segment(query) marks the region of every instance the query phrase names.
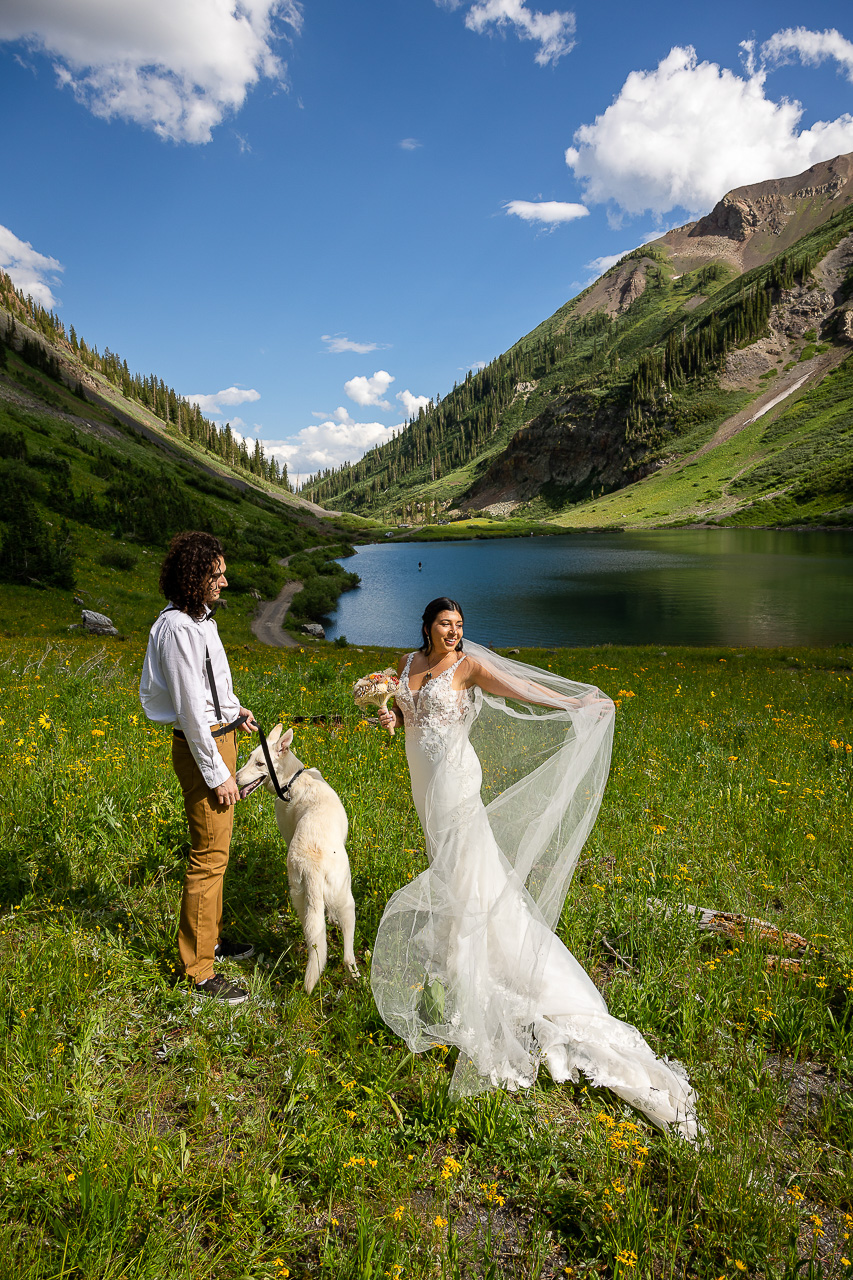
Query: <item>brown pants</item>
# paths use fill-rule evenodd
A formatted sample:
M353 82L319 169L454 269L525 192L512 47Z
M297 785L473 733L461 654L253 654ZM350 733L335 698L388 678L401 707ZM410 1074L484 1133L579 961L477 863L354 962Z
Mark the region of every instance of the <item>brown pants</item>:
M186 974L197 982L205 981L213 975L214 949L219 938L222 916L222 891L224 874L228 864L233 823L234 807L219 805L214 792L208 788L185 740L173 736L172 757L173 767L181 786L189 829L191 846L183 889L178 940L180 961ZM234 774L237 754L236 731L215 740L226 767Z

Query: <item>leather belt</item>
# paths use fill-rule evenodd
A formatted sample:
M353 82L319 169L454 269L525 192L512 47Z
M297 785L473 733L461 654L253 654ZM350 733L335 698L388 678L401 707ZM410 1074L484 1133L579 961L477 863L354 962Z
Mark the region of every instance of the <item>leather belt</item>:
M228 724L223 725L211 726L211 733L214 738L218 738L235 731L243 725L248 718L244 713L236 719ZM184 732L177 728L173 728L173 736L186 741L186 736Z

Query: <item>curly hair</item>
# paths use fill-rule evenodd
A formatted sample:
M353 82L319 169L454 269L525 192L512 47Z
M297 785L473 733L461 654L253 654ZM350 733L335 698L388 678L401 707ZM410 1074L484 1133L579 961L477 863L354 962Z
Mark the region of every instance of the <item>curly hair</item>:
M458 613L464 622L464 614L458 602L446 597L440 597L430 602L426 607L422 616L422 643L420 647L421 652L428 656L432 648L431 631L432 625L439 613L446 611L453 611ZM461 639L456 647L456 651L461 652L464 646Z
M206 532L193 531L176 534L172 539L160 572L159 585L160 591L171 603L195 619L202 617L205 609L205 599L210 581L218 560L224 555L222 544L214 535Z

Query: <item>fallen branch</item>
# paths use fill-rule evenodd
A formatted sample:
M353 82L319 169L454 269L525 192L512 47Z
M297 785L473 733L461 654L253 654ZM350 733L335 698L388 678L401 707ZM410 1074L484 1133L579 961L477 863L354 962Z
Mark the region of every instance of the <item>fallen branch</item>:
M635 971L635 967L615 950L605 937L601 934L601 940L604 947L617 961L631 971Z
M765 957L765 968L769 971L780 970L786 972L791 972L802 973L802 964L801 960L788 957L782 957L774 954L770 954Z
M782 949L802 952L808 949L810 944L804 937L793 932L781 930L767 921L734 913L705 908L689 904L675 906L654 898L648 898L647 905L650 910L663 912L667 917L678 911L683 911L695 916L698 929L742 941L748 935L761 941L773 943Z

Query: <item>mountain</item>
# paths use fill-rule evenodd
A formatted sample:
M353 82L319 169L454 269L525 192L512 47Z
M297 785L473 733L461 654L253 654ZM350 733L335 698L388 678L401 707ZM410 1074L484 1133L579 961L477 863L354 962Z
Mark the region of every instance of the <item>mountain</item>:
M156 377L131 375L126 362L110 352L98 353L55 317L14 289L9 278L0 274L0 586L4 600L2 629L18 633L57 634L80 619L80 605L109 614L122 634L143 634L160 605L156 576L165 546L173 532L194 527L213 531L224 540L230 589L223 632L246 640L258 597L275 595L288 576L278 560L316 546L317 556L299 563L308 575L323 574L322 590L304 594L302 613L310 616L309 597L318 602L353 583L333 560L348 553L353 530L365 522L332 515L290 492L286 475L256 447L251 453L229 428L219 429Z
M708 215L632 252L496 360L424 411L393 440L354 464L318 478L309 491L315 501L409 523L476 511L542 517L562 525L645 525L698 522L851 523L853 439L847 396L853 348L853 154L815 165L803 174L745 186L728 193ZM827 471L815 491L815 464ZM686 474L702 458L699 479Z

